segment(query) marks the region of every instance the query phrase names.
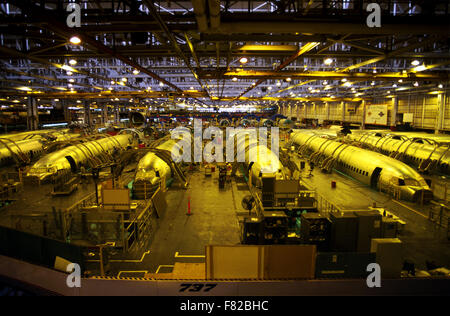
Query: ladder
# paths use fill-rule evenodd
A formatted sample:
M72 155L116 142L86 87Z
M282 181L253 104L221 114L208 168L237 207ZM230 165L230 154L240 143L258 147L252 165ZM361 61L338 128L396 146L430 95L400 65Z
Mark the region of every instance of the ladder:
M337 159L332 156L329 156L322 162L321 169L326 172L329 173L331 172L333 165L336 160Z
M173 160L170 153L164 150L156 149L157 148L152 148L148 151L150 151L154 153L171 167L172 170L175 175L180 181L183 185L185 189L189 184L185 176L179 167Z

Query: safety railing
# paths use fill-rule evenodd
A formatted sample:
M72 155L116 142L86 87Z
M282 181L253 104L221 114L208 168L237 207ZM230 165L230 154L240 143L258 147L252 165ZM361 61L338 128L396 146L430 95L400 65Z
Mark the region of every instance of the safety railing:
M450 209L447 205L431 201L431 205L432 205L429 209L428 219L436 225L446 229L447 237L450 241Z

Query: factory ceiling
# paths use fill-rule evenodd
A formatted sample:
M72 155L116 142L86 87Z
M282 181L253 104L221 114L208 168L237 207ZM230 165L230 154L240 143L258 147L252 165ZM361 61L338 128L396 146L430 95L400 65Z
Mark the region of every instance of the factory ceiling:
M7 97L36 96L42 100L54 98L92 99L119 101L132 97L135 101L153 99L171 102L182 100L204 106L230 106L245 102L276 104L279 100L291 102L303 101L358 100L398 93L421 91L430 92L448 87L450 64L450 2L446 0L386 0L376 1L381 6L381 27L368 27L366 20L370 13L365 8L370 1L354 0L219 1L209 0L181 1L118 0L72 1L48 0L0 0L0 95ZM80 27L69 27L66 19L72 12L66 9L69 3L80 4ZM77 44L70 42L75 35L81 41Z

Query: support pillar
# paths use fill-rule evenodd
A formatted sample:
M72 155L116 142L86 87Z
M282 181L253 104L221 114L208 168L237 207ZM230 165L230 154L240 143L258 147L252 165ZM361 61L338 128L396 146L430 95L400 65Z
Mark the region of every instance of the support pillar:
M325 120L327 120L327 122L330 118L330 107L328 102L325 102L325 112L326 112L325 116Z
M92 127L92 118L90 108L89 102L87 101L85 101L84 104L84 120L85 124L89 127Z
M440 130L442 130L444 126L443 127L444 121L445 101L445 97L443 93L439 93L437 99L437 104L438 112L436 124L435 129L435 134L438 134Z
M396 121L398 109L398 96L397 98L396 96L392 98L392 103L390 119L390 124L391 128L395 128L396 126Z
M72 121L71 116L70 110L68 108L68 102L65 100L61 100L62 104L63 113L65 122L70 123Z
M365 100L362 100L361 104L362 110L361 125L361 129L364 130L365 130L365 126L366 112L366 104Z
M108 107L107 103L104 103L102 107L102 116L101 114L102 120L102 125L106 125L107 124L109 119L108 114Z
M341 122L344 123L345 121L345 112L346 108L345 103L344 101L341 101L341 112L342 110L341 116L342 114L341 118Z
M28 97L27 112L27 129L31 131L38 130L39 122L38 111L36 99L32 97Z
M114 124L117 125L120 123L119 106L116 104L114 104Z

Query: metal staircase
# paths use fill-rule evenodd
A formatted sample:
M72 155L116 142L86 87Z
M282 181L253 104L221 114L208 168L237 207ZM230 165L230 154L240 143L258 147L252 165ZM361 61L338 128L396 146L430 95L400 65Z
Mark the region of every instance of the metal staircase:
M15 161L17 165L24 164L29 164L31 160L30 159L27 155L23 153L21 149L17 144L17 143L11 140L7 139L0 139L0 143L1 143L11 152L12 156ZM17 148L17 152L14 151L8 144L8 142L11 146L11 144Z

